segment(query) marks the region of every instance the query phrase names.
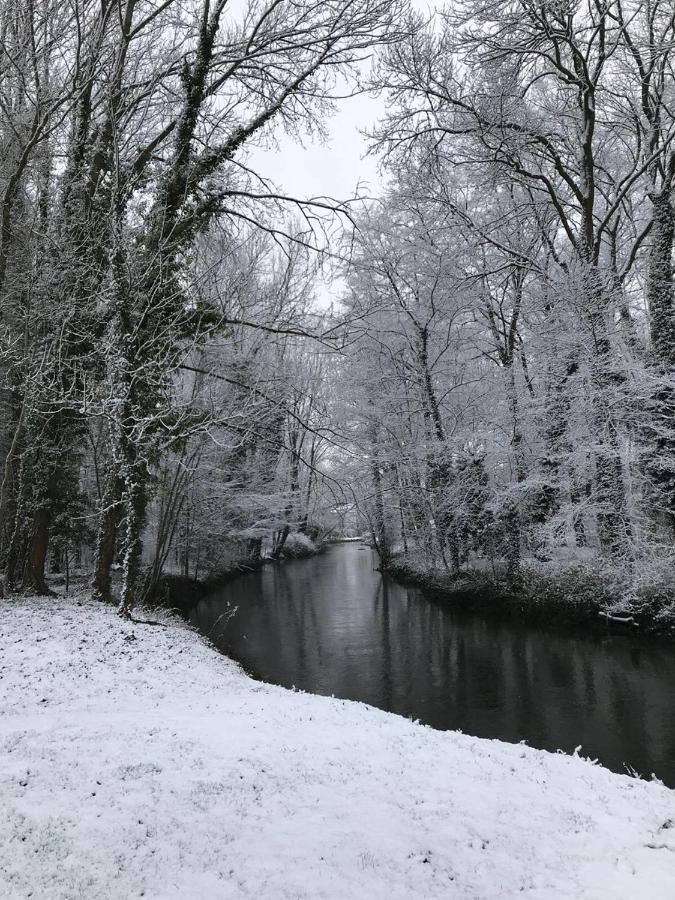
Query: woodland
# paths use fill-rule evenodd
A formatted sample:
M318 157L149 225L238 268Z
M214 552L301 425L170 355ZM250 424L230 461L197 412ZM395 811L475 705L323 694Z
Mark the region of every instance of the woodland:
M366 534L385 569L401 559L451 578L482 571L515 588L532 573L609 585L623 609L648 604L657 619L675 617L675 321L672 255L675 232L675 10L670 0L449 0L427 9L393 0L0 0L0 563L6 592L47 593L54 576L90 575L94 594L128 615L167 572L201 579L241 562L311 553L325 539ZM382 99L382 114L368 135L369 152L380 162L382 186L348 198L289 196L256 163L255 147L273 148L281 135L320 142L332 113L363 91Z

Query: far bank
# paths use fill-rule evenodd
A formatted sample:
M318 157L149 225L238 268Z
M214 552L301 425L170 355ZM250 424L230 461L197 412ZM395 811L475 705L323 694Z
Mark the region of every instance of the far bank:
M393 557L385 569L386 575L402 583L420 588L427 596L463 612L498 618L509 618L556 630L595 633L629 634L675 641L675 577L671 583L665 580L648 582L638 588L630 587L622 574L596 565L555 566L532 563L523 566L517 579L509 579L506 575L489 569L468 568L455 575L444 569L428 567L413 555L400 554Z

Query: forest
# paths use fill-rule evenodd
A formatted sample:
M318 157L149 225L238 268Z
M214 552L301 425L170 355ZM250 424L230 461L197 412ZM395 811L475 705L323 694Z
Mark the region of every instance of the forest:
M2 0L0 15L0 562L5 592L48 593L54 576L90 575L94 594L128 616L167 572L199 580L241 563L313 552L324 540L365 534L377 549L383 570L400 565L459 577L483 572L514 588L534 575L609 585L620 611L648 608L663 621L675 617L675 305L672 257L675 234L675 10L669 0L451 0L429 9L399 0ZM281 135L320 142L332 114L364 91L381 98L382 114L367 136L382 173L382 188L348 197L288 196L258 164L255 148L274 148Z

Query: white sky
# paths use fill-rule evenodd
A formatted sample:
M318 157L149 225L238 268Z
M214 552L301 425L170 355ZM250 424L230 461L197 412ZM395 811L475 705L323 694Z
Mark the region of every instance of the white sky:
M292 138L280 135L279 148L270 150L254 149L249 156L256 169L290 194L305 199L310 197L329 196L342 201L353 196L358 182L366 182L373 193L377 193L381 184L374 156L366 157L367 139L360 134L360 130L372 127L383 114L383 105L381 99L365 94L339 101L339 110L325 123L329 135L324 145L317 139L305 138L302 146Z
M360 183L360 196L375 196L381 193L383 184L375 156L366 156L368 141L361 131L372 128L384 112L383 101L366 93L339 101L338 110L325 124L327 139L305 137L302 144L285 135L278 136L278 149L253 148L249 155L250 164L259 174L269 179L286 194L300 199L327 197L340 201L352 199ZM345 288L342 278L333 278L331 282L320 278L315 289L319 308L327 309Z

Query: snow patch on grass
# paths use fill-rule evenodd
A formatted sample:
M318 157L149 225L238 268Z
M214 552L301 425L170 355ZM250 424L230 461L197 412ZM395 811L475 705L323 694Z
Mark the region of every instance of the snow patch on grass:
M428 728L364 705L292 692L254 682L185 625L160 612L164 627L122 622L110 608L84 600L27 599L3 601L0 629L0 804L0 896L7 898L199 898L426 900L454 898L673 898L675 889L675 793L659 785L615 775L584 760Z

